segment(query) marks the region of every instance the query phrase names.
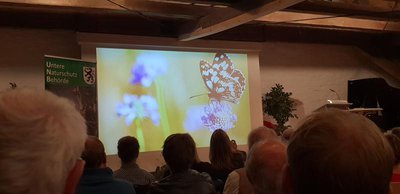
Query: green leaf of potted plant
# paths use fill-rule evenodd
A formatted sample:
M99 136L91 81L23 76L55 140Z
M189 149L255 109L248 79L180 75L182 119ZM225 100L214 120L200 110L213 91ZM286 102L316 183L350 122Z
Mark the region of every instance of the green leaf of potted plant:
M298 118L296 114L292 112L296 110L295 107L295 102L289 97L293 94L290 92L285 92L283 86L279 84L276 84L275 86L271 88L271 91L263 95L262 100L263 110L264 114L266 114L270 115L276 120L277 124L276 132L280 135L282 134L284 130L288 128L290 126L285 126L285 124L289 119L290 118Z

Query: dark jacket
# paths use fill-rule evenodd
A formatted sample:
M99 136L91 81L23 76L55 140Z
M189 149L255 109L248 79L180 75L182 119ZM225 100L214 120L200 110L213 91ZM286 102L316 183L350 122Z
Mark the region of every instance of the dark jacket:
M150 193L153 194L190 194L215 194L216 192L212 183L211 178L207 174L199 173L193 170L189 170L181 173L175 173L170 175L163 179L158 182L153 183L150 188Z
M101 168L99 169L85 169L78 185L76 192L76 194L135 194L135 191L133 187L129 182L113 178L112 174L114 174L110 168Z

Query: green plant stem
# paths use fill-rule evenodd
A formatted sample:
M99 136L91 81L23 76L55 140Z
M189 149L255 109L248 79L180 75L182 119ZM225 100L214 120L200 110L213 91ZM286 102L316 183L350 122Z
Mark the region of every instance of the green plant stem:
M164 87L160 87L160 84L158 80L155 81L156 91L157 95L156 93L157 100L159 103L160 124L161 129L162 127L163 135L166 136L170 134L171 134L170 126L168 116L166 104L165 105L166 100L164 99L163 88Z
M142 128L141 119L137 118L135 119L136 131L136 137L138 140L140 147L140 151L143 151L145 147L145 143L144 134Z

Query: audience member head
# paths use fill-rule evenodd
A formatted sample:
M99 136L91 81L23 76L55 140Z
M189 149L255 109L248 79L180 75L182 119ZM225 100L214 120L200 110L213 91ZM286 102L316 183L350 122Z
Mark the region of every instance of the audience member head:
M164 142L163 149L162 153L164 158L172 173L176 173L183 172L187 171L191 166L195 159L195 155L196 151L195 143L192 137L188 134L173 134L168 136Z
M284 130L282 134L282 138L286 141L289 141L293 134L295 130L293 128L289 128L285 130Z
M234 167L233 160L232 162L233 154L232 143L231 143L229 138L225 131L221 129L216 129L213 133L210 140L210 145L209 158L211 163L215 168L220 169L233 169Z
M249 149L256 143L260 141L272 138L277 138L277 136L276 132L272 129L262 126L252 130L248 136L248 145Z
M391 129L391 133L395 135L400 138L400 127L395 127Z
M49 92L23 88L18 88L0 93L0 189L0 193L15 194L19 193L32 194L60 194L66 191L74 192L75 187L82 173L84 163L78 160L83 149L86 136L86 127L84 119L75 108L73 104L66 99L57 96Z
M395 158L395 165L398 165L400 162L400 138L397 136L393 134L388 133L390 134L385 134L385 136L388 141L390 145L393 150L393 151Z
M271 139L267 139L263 141L260 141L252 146L249 152L249 156L246 165L246 170L247 176L254 189L255 193L260 194L279 194L281 187L281 183L284 167L286 165L287 161L286 145L285 145L277 138L273 138Z
M287 174L290 178L284 180L290 180L294 194L354 194L358 193L367 194L387 194L389 191L389 183L391 179L394 157L390 146L383 136L379 129L372 121L361 115L335 109L331 109L326 111L313 114L307 117L303 124L297 129L288 146L288 167Z
M118 141L118 145L117 147L118 151L118 155L122 162L126 164L127 163L136 162L137 159L139 154L139 149L140 147L138 141L135 137L129 136L125 136Z
M104 168L106 165L106 156L104 147L101 141L96 137L92 136L88 136L88 137L85 143L85 148L82 154L82 158L86 163L85 168L88 169Z

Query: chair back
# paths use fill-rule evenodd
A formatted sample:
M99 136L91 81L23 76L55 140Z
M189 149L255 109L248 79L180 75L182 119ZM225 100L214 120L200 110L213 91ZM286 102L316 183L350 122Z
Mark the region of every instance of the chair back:
M136 194L147 194L149 190L149 185L134 185L134 187Z

